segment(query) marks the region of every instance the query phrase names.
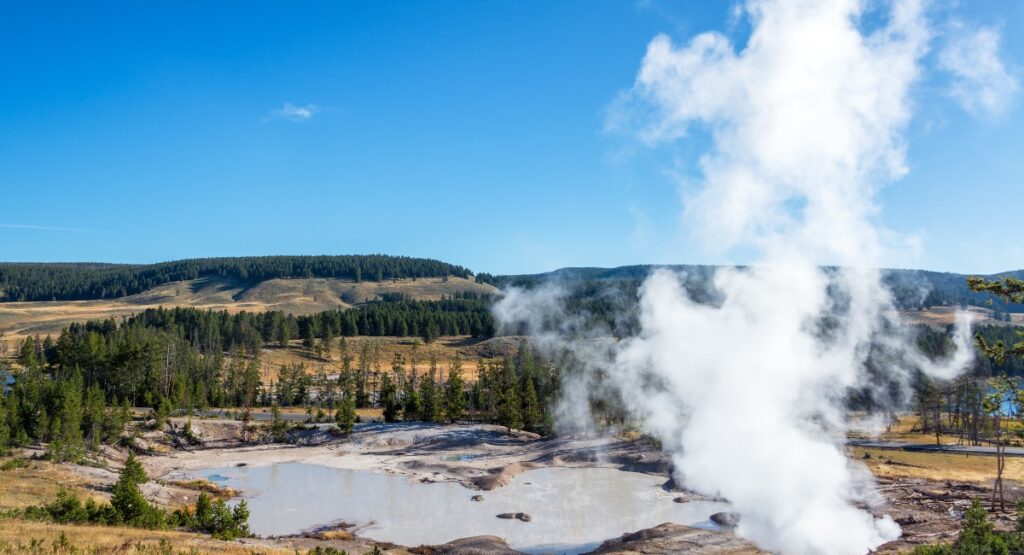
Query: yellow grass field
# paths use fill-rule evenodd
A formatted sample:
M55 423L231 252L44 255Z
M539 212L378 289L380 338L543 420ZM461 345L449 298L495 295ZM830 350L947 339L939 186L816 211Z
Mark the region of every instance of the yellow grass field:
M0 519L0 554L11 553L56 553L61 554L80 553L159 554L194 553L231 555L270 554L293 555L297 551L253 546L234 542L219 541L203 535L176 531L154 531L135 528L67 525L27 521L18 519Z
M503 337L484 340L475 339L468 336L451 337L443 337L427 345L420 338L399 337L354 337L346 338L347 347L353 369L358 368L360 353L365 346L378 353L377 358L380 371L390 371L396 353L402 357L407 372L414 368L420 376L428 375L432 357L436 359L439 380L445 379L454 356L461 358L463 379L475 381L485 360L514 355L522 338L516 337ZM322 369L328 375L336 375L343 368L342 357L336 348L327 356L319 356L301 345L301 341L295 340L286 348L274 346L264 348L261 353L261 366L262 378L265 382L276 378L281 365L303 364L309 373L316 374Z
M994 480L996 473L996 458L992 456L943 453L930 453L858 448L850 449L852 457L865 463L875 476L893 478L921 478L938 481L949 480L985 484ZM1005 479L1024 483L1024 457L1007 457L1004 472ZM865 453L870 457L864 459Z

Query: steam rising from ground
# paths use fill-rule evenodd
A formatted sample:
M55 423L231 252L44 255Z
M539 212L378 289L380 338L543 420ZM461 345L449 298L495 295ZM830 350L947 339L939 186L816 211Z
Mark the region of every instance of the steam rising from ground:
M915 367L941 377L953 377L969 358L967 325L958 334L958 357L946 364L936 364L907 349L878 271L885 247L873 221L877 189L905 173L903 132L911 116L909 90L917 78L930 36L920 1L895 1L881 24L866 32L860 0L750 0L744 5L753 33L740 51L723 35L705 32L679 47L662 35L651 41L634 87L615 103L612 124L653 143L678 139L696 125L710 132L712 146L699 163L703 176L701 191L687 202L687 217L698 222L710 242L724 249L740 247L760 253L760 262L746 269L721 269L713 278L721 302L699 304L689 297L677 274L664 270L653 273L640 289L640 333L619 342L578 339L594 333L560 311L556 287L511 291L495 309L501 321L528 325L541 346L574 352L583 371L567 376L559 423L576 425L588 417L586 399L596 393L613 395L673 456L677 477L690 489L727 498L742 516L737 532L767 549L791 553L861 554L899 535L899 528L888 516L877 518L853 503L872 500L872 482L866 471L844 457L842 446L849 426L843 403L850 390L868 385L864 364L870 352L883 357L888 374L901 380ZM822 270L820 264L838 265L838 270Z

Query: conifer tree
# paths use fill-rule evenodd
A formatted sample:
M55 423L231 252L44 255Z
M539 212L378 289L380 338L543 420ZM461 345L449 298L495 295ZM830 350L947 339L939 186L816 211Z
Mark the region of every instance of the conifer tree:
M449 422L454 422L462 418L465 408L465 404L464 383L461 374L461 363L456 357L453 361L449 369L448 377L444 393L444 413L445 419Z
M522 420L524 428L531 431L536 431L541 423L542 417L533 380L528 377L525 381L526 385L523 393L522 406Z
M350 380L346 380L343 396L335 415L335 421L340 430L347 434L352 432L357 417L356 412L355 391Z
M397 397L397 392L394 382L386 372L381 380L380 395L380 404L383 409L383 414L385 422L396 422L400 406Z

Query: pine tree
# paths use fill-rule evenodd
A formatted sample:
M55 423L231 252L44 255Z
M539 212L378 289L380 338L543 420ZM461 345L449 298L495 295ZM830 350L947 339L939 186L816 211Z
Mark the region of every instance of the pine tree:
M522 419L523 425L527 430L536 431L541 423L542 417L533 380L527 377L522 402Z
M517 382L513 365L511 360L506 359L504 365L500 382L501 390L498 400L498 408L497 420L499 425L507 427L510 435L512 430L521 428L522 424L522 418L519 397L517 393Z
M444 413L445 417L448 422L454 422L462 418L465 408L465 404L464 383L462 378L460 369L461 363L457 364L454 360L449 370L449 372L444 394Z
M430 374L420 379L420 420L427 422L438 422L441 418L441 411L443 411L443 398L435 381L437 374L437 358L431 354L430 361Z
M385 373L381 381L380 396L380 404L383 409L383 414L385 422L396 422L400 406L397 397L397 391L394 383L390 376Z
M413 368L407 380L405 379L403 395L403 420L410 421L420 418L423 401L421 393L417 388L417 377L415 368ZM422 384L424 380L420 378L419 382Z
M356 412L355 391L350 380L346 380L344 395L335 414L335 421L340 430L346 434L351 433L357 418Z
M10 427L8 423L8 411L5 405L5 396L0 392L0 455L6 455L9 451L11 440L11 434ZM4 384L0 383L0 387Z
M140 485L149 480L144 470L133 454L129 454L120 474L119 478L113 489L111 500L111 505L121 521L127 524L137 525L148 520L147 516L154 511L142 494Z

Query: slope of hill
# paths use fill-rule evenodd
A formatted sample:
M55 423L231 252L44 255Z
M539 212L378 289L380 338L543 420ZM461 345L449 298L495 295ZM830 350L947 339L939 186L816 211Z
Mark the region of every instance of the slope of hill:
M274 256L192 259L144 265L123 265L88 263L0 263L0 301L89 300L119 298L143 292L164 284L214 276L233 278L242 281L264 281L277 278L338 278L356 281L456 276L466 278L473 274L463 267L431 259L380 255L341 255L337 256Z
M434 300L466 292L487 295L498 291L492 286L459 277L440 277L359 282L335 278L244 280L223 276L211 276L197 279L164 284L137 294L117 299L61 301L12 302L0 303L0 332L6 340L31 335L56 334L70 322L128 316L155 307L193 307L216 310L259 312L277 310L297 315L308 314L335 308L346 308L398 294L417 300Z

